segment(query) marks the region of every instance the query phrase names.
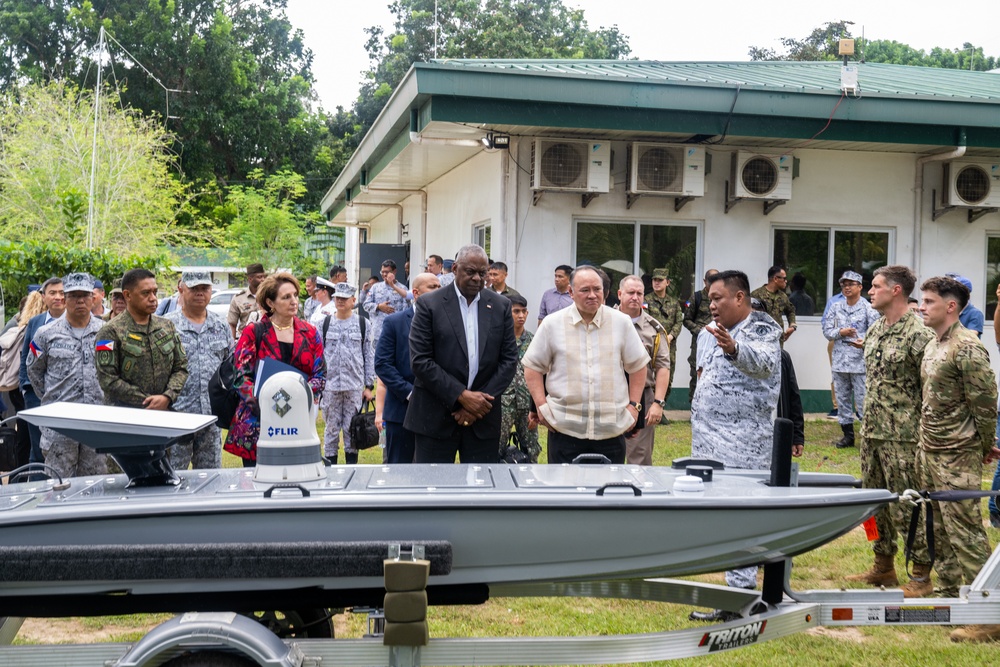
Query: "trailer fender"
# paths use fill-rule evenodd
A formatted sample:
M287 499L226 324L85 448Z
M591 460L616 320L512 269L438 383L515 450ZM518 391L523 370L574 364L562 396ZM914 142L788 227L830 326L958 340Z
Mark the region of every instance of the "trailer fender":
M303 655L296 645L287 645L271 631L256 621L238 614L229 612L215 613L203 613L193 612L181 615L162 623L147 634L128 651L121 659L114 663L114 667L143 667L149 664L157 664L182 654L203 651L223 651L245 657L262 667L302 667Z

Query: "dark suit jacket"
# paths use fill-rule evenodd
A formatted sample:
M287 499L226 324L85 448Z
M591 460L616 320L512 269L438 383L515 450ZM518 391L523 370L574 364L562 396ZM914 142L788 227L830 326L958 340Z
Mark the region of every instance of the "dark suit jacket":
M379 379L387 388L382 416L385 421L403 424L408 404L408 397L413 388L414 377L410 363L409 336L414 310L408 309L401 312L392 314L383 320L381 333L375 353L375 372Z
M452 437L458 428L452 413L460 408L458 398L466 388L469 369L467 345L459 300L460 296L453 285L420 296L416 304L409 337L411 366L415 377L413 393L404 423L405 428L417 434L438 438ZM510 301L505 297L484 289L480 294L478 309L479 367L471 387L471 391L481 391L494 397L492 411L472 425L475 438L498 438L501 420L501 396L512 380L518 361Z

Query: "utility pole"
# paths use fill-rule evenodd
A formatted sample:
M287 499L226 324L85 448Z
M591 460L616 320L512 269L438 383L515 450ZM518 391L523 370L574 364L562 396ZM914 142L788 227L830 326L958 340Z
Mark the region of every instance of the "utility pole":
M105 46L105 31L103 25L99 31L99 39L97 49L97 84L95 88L94 107L94 119L90 183L88 195L88 219L86 241L86 247L90 250L93 246L93 234L95 219L95 195L98 135L100 107L100 98L102 78L102 68Z

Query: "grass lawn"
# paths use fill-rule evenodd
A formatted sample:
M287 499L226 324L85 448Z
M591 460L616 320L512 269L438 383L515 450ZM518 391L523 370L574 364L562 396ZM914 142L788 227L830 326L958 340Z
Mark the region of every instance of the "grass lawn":
M658 631L700 626L686 619L692 608L637 601L558 598L495 598L483 605L468 607L432 607L429 613L431 637L599 635ZM894 628L819 628L802 634L696 660L678 661L669 664L697 663L703 665L836 665L873 664L883 667L922 664L949 665L978 665L996 662L1000 645L970 646L952 644L948 638L949 627L906 627ZM844 586L844 576L868 569L873 556L860 527L832 543L795 559L791 584L797 590L838 588ZM19 641L47 641L70 635L69 641L80 641L78 636L104 632L118 641L133 641L150 627L168 616L142 616L64 620L32 619L30 635ZM806 449L799 462L802 470L844 473L861 476L857 449L837 450L830 444L841 436L837 423L830 421L806 422ZM675 422L657 428L654 465L668 465L673 458L690 455L690 423ZM365 615L346 613L335 617L336 632L339 637L359 637L366 631ZM381 450L376 448L361 452L360 463L381 463ZM75 635L56 630L67 622L89 631ZM691 577L698 580L724 584L722 574ZM225 453L224 466L237 467L241 462ZM991 468L984 475L984 488L989 488L993 473ZM992 545L997 543L998 531L987 528ZM903 573L902 549L897 557L897 572Z

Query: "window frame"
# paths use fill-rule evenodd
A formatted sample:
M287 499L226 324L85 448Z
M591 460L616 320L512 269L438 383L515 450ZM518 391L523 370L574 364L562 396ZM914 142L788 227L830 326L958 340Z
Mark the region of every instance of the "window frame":
M828 235L827 262L827 300L834 294L832 287L837 283L838 277L833 275L835 255L835 236L837 232L862 233L887 233L887 254L886 265L895 264L896 240L896 228L885 226L839 225L808 223L779 223L772 225L770 231L768 261L767 267L771 267L775 254L775 231L802 231L806 232L827 231ZM817 314L810 316L797 316L796 320L813 321L819 322L822 318L823 311L817 308Z
M578 253L579 224L612 224L631 225L633 229L633 254L631 259L634 270L640 268L639 264L641 257L641 227L644 225L660 227L693 227L695 231L695 241L696 245L693 284L693 292L703 287L704 261L704 252L705 220L701 219L692 220L672 219L664 219L618 218L610 216L573 216L572 221L571 256L575 264ZM690 295L678 295L682 300ZM613 285L611 290L616 291L618 286Z

